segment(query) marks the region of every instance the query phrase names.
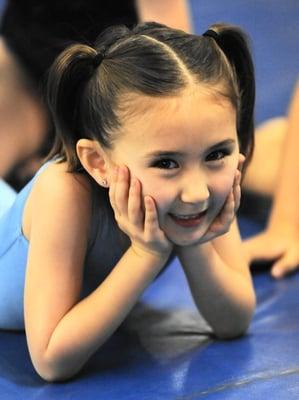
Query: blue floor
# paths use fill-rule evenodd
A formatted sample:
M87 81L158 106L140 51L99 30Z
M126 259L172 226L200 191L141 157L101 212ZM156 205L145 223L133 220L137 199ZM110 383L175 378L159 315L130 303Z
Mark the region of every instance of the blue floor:
M75 380L61 384L48 384L39 379L31 366L24 335L17 333L0 333L0 399L52 400L103 399L162 400L221 399L238 400L271 398L271 400L298 400L299 394L299 322L297 317L299 306L299 274L281 281L273 281L267 272L255 274L254 279L258 301L256 314L248 334L243 338L232 341L213 341L209 335L209 329L196 313L181 270L175 261L171 266L152 286L144 295L143 303L139 305L123 327L91 360L83 372Z
M34 371L29 358L24 334L0 331L0 399L11 400L19 399L36 400L122 399L127 400L192 400L197 399L222 400L281 399L298 400L299 396L299 274L275 282L266 271L254 272L254 281L258 302L256 313L248 334L243 338L233 341L212 341L208 327L195 311L183 274L175 260L170 267L145 293L142 300L122 328L90 361L84 370L75 380L61 384L48 384L39 379ZM285 112L299 69L299 2L295 0L254 0L248 1L240 0L212 1L192 0L191 4L196 33L202 32L214 21L227 21L244 26L251 36L257 74L257 122ZM243 236L251 235L260 229L260 225L243 217L239 220Z

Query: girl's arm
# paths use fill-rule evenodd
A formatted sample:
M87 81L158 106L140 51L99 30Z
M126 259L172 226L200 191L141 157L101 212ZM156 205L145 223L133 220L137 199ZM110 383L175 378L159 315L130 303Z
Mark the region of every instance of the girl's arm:
M35 187L28 205L32 215L30 227L27 234L30 238L29 255L25 287L25 325L30 354L37 372L45 379L51 381L65 379L74 375L122 322L148 284L152 281L168 259L168 252L147 251L147 246L131 246L119 261L105 281L92 293L81 301L79 300L82 284L83 268L86 251L91 209L89 190L80 177L67 173L57 173L57 166L49 167L40 177ZM151 228L153 237L156 214L154 208L148 205L146 214L147 226Z
M177 253L182 264L185 273L195 302L200 312L212 327L215 334L221 338L230 338L238 336L245 332L251 320L255 307L255 297L248 265L242 253L241 243L236 222L234 222L229 232L218 238L208 242L188 247L180 247Z
M240 200L240 187L241 173L237 170L233 187L222 209L198 244L183 247L177 247L177 252L185 273L195 302L199 310L212 327L216 335L221 338L231 338L243 334L248 326L255 308L255 296L248 266L241 245L241 240L235 218L235 213L239 206Z

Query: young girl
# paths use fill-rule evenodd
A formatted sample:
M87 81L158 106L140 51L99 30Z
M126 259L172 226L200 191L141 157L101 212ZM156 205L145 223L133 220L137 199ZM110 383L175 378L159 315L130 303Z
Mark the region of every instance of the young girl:
M56 129L57 137L50 159L27 186L21 191L13 205L2 217L0 225L0 327L10 329L25 329L32 361L38 373L47 381L62 380L75 375L91 356L120 325L146 288L163 268L171 255L177 255L184 270L197 307L219 338L232 338L245 332L253 314L255 298L248 266L241 249L240 239L234 216L240 200L240 170L245 157L249 157L252 150L253 124L254 82L252 63L243 34L239 29L226 25L215 25L201 37L153 23L136 26L132 31L122 27L114 27L101 34L95 46L75 44L62 53L51 68L48 81L48 98Z

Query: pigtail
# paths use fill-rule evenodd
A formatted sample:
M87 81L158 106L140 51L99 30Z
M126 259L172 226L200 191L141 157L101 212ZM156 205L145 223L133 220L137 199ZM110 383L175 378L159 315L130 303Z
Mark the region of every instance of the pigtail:
M55 141L48 158L58 155L62 161L68 160L70 166L70 170L75 170L80 166L74 150L76 146L76 142L82 137L82 127L80 121L80 116L81 102L86 85L95 72L97 65L97 51L93 48L87 45L81 44L74 44L66 49L56 60L49 71L46 90L47 100L52 117L56 133Z
M127 109L133 97L125 94L140 94L148 96L165 96L177 94L190 83L189 75L196 82L214 86L216 91L230 101L237 112L237 129L241 152L245 154L248 162L252 153L254 136L253 114L255 94L254 69L246 38L241 30L233 26L221 24L214 25L203 35L207 37L192 35L155 23L140 24L132 30L122 26L111 27L100 34L94 47L78 43L68 48L60 55L51 68L48 78L47 95L56 133L56 140L50 156L58 155L62 160L68 161L70 171L77 171L82 168L76 153L76 142L83 137L98 140L100 144L108 148L112 146L115 132L121 125L123 116L129 115Z
M133 34L126 26L117 26L108 28L99 35L93 47L83 44L73 44L61 53L52 66L49 71L47 82L46 93L48 105L51 113L56 134L54 144L50 153L48 159L58 156L63 161L68 161L69 171L81 171L82 167L76 153L76 144L79 139L83 137L91 138L92 132L95 133L95 127L103 134L102 142L106 145L105 136L105 130L102 125L104 121L99 117L95 123L89 110L96 108L103 110L106 106L105 102L99 98L100 88L96 72L101 63L106 59L110 48L117 44L120 39L125 39Z
M233 26L221 24L216 24L211 26L209 32L216 32L216 34L213 38L224 53L233 69L237 79L238 87L240 98L237 126L241 152L246 155L246 166L252 155L254 144L254 114L255 92L255 80L253 63L248 44L248 41L244 33L238 28ZM210 33L205 36L212 36Z
M101 32L97 38L95 43L95 47L99 51L103 51L108 50L111 46L115 44L120 40L126 39L134 35L134 31L130 30L127 26L123 25L115 25L117 26L112 26L107 28L103 31Z

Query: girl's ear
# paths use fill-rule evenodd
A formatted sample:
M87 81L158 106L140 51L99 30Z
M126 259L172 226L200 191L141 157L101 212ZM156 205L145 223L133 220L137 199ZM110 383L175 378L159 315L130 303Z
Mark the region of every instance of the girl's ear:
M107 154L97 141L88 139L81 139L77 142L76 147L77 155L81 163L84 168L93 179L100 185L104 187L108 187L109 186L107 178L108 174L108 170L109 160Z

